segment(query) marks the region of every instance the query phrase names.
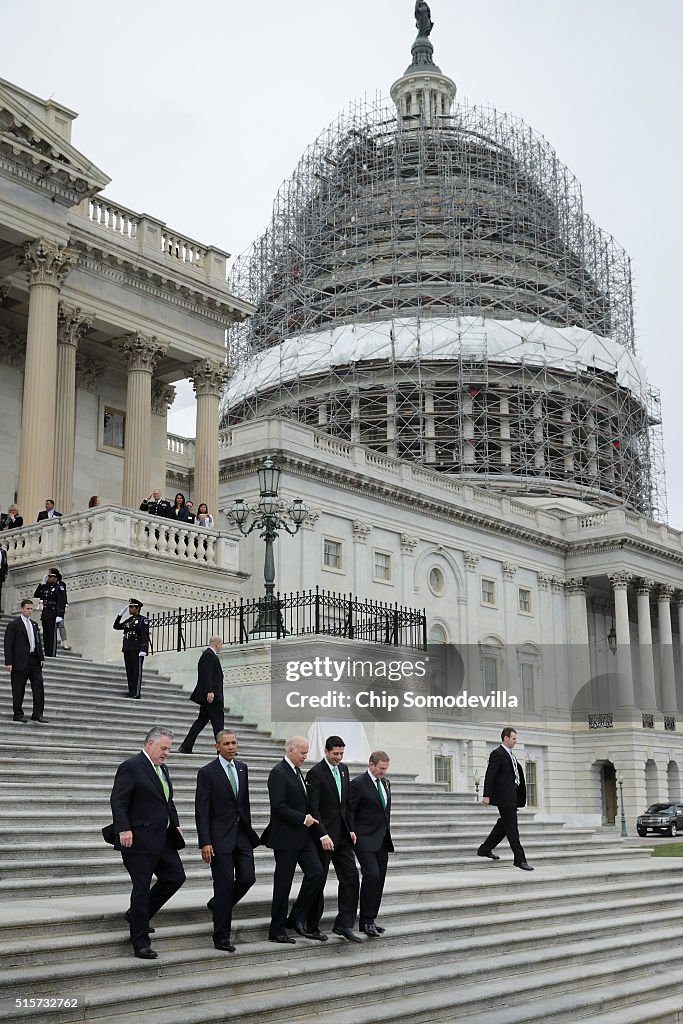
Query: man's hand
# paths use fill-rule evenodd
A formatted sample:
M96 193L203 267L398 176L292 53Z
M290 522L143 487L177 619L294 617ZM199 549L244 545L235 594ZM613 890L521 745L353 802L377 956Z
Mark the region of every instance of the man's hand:
M212 703L214 700L214 693L208 693L206 698L208 703Z
M319 823L317 819L313 818L310 814L306 814L304 824L306 827L310 827L315 824Z
M132 847L133 841L133 831L126 831L119 833L119 841L122 848L128 848Z
M145 652L140 651L139 654L139 658L140 658L144 659L146 655Z
M6 665L6 667L7 671L11 672L12 670L12 665L10 664L11 665Z
M128 607L126 606L120 610L118 614L118 618L128 617Z
M488 806L490 802L490 798L485 796L482 799L482 803L484 806Z
M212 859L214 855L213 846L210 844L201 847L201 852L202 860L207 864L211 864Z
M326 835L321 838L321 843L323 850L330 852L334 851L334 844L331 838Z
M355 845L357 840L357 837L355 832L350 832L349 834L353 845Z
M45 663L46 662L42 661L40 662L41 670L44 667Z

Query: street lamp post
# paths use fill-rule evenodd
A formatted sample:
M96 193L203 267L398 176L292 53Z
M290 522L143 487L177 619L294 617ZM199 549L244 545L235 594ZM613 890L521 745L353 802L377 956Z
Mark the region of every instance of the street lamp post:
M621 837L626 838L628 834L627 831L625 812L623 797L623 787L624 779L620 772L617 776L617 783L619 787L620 795L620 809L621 831Z
M479 795L480 777L477 770L475 773L474 777L475 793L475 801L478 802L479 800Z
M274 593L275 580L274 543L282 529L293 536L297 534L310 510L301 498L294 499L287 512L294 528L278 513L278 491L281 472L269 456L257 471L260 491L259 501L257 507L250 507L240 498L235 499L227 516L237 526L243 536L247 536L256 529L261 531L260 536L265 542L264 576L265 598L258 600L258 616L252 634L261 636L284 635L285 629ZM249 517L254 517L248 526Z

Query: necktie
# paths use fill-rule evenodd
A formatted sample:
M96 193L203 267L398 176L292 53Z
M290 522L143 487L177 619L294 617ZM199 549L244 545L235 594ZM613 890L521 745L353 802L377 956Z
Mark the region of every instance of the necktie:
M335 764L332 769L334 780L336 784L337 789L340 801L341 801L341 779L339 769Z
M235 774L235 770L232 761L228 761L228 772L227 772L229 781L234 794L237 799L238 793L237 784L237 780Z
M160 765L156 765L156 771L157 775L162 785L166 801L168 802L170 793L169 787Z
M304 777L298 765L295 769L297 775L303 787L305 792L307 793L306 785Z
M510 754L512 761L515 780L515 785L518 786L520 785L520 778L517 759L515 758L514 754Z
M378 777L376 780L377 791L378 790L383 807L386 809L386 805L387 803L385 793Z

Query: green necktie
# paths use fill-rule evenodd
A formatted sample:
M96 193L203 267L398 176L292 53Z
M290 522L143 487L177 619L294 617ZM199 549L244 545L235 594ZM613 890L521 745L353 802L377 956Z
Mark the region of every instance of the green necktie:
M387 803L385 793L378 777L376 780L376 785L382 802L383 808L387 809L386 808Z
M163 789L166 801L168 803L170 795L169 787L160 765L156 765L155 769ZM171 820L169 815L167 822L167 827L171 826Z
M336 785L340 801L341 801L341 790L342 792L340 772L338 768L335 764L332 769L334 778Z
M235 775L235 770L232 761L227 761L228 769L228 778L235 797L237 798L238 792L237 785L237 781Z

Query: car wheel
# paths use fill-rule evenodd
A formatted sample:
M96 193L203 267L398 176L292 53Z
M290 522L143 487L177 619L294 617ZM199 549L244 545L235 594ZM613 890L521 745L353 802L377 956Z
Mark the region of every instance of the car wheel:
M641 837L646 837L647 833L647 829L637 828L638 835Z
M678 831L676 823L675 822L670 825L669 830L669 834L672 838L676 836Z

